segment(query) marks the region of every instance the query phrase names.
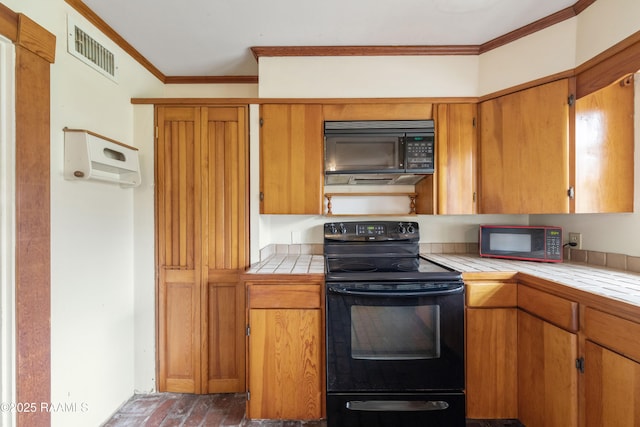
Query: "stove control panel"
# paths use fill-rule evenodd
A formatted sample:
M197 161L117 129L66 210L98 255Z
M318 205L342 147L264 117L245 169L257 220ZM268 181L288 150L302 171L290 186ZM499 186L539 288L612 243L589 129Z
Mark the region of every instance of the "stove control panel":
M339 241L419 241L419 227L417 222L376 221L368 222L337 222L325 223L324 228L324 240Z

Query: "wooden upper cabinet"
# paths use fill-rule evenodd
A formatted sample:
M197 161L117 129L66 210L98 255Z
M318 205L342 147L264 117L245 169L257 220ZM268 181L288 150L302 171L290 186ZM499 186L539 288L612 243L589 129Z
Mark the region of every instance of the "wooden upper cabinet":
M322 105L286 104L263 104L261 108L261 123L260 144L261 178L260 183L261 205L260 213L265 214L306 214L317 215L323 213L323 124Z
M480 213L500 213L521 214L544 213L568 213L570 209L568 193L569 185L569 101L570 89L569 80L563 79L480 103L479 185L480 191Z
M477 189L476 184L477 132L475 124L477 112L477 104L443 104L437 106L436 126L437 142L436 152L437 196L437 214L472 214L477 213L476 194Z
M581 98L576 101L575 172L575 213L633 212L634 180L634 91L633 76L632 76Z

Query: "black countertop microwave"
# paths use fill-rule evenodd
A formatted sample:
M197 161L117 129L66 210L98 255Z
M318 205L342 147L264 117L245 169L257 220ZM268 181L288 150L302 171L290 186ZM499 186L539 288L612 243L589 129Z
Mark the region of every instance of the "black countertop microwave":
M515 226L493 225L480 225L479 238L479 255L483 257L550 262L562 262L563 253L562 248L562 228L552 226Z
M428 174L434 173L434 161L435 133L433 120L407 120L403 121L387 120L379 121L324 121L325 151L325 174L378 174L401 173Z

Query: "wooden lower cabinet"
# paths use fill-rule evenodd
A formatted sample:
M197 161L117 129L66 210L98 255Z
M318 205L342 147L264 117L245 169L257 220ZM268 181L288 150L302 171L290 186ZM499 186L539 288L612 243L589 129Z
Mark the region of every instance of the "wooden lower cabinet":
M640 363L616 353L590 341L586 341L585 348L585 423L586 427L637 427L640 423Z
M578 408L577 371L575 364L577 357L577 334L571 333L520 310L518 314L518 418L524 425L534 427L570 427L578 425Z
M629 320L588 307L584 311L584 331L586 338L584 353L584 371L583 375L585 392L584 405L584 426L589 427L636 427L640 425L640 339L640 323Z
M294 419L298 420L319 419L324 415L324 350L321 284L279 284L271 282L251 282L247 284L248 306L248 377L249 399L247 405L248 418L259 419Z
M517 360L516 356L517 336L517 310L513 308L468 308L466 312L467 331L466 348L466 389L467 417L483 419L500 418L517 418L518 397L517 388Z
M466 281L466 401L468 418L488 419L497 418L517 418L518 395L517 390L517 292L517 283L494 281Z

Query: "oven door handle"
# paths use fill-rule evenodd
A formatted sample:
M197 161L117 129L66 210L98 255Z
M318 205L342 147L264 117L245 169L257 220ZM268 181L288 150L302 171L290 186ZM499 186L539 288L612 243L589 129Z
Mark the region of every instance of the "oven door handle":
M358 289L358 290L346 288L328 287L327 292L337 294L351 296L362 296L385 297L417 297L426 296L431 297L442 296L460 293L464 290L464 285L462 284L453 288L442 290L421 290L399 291L376 291L374 290L370 291Z
M446 410L450 405L444 401L417 401L389 400L371 400L369 401L348 401L345 405L347 409L354 411L395 411L400 412L429 411Z

